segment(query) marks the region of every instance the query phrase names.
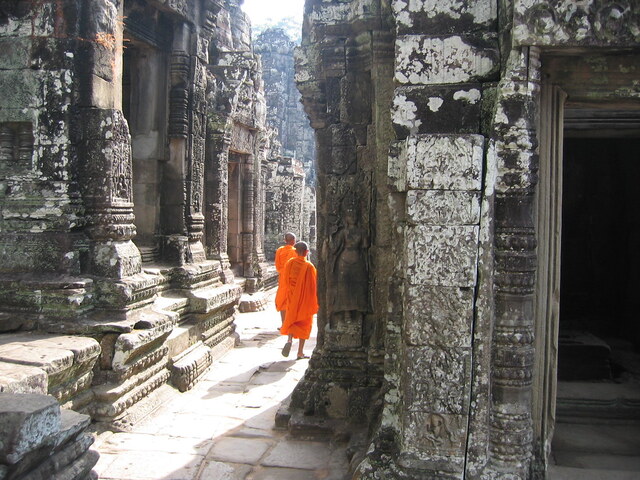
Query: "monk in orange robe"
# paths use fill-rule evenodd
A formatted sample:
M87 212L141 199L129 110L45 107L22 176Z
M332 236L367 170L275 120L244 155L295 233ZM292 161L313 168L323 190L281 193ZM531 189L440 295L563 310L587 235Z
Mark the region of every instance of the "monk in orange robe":
M285 245L282 246L277 249L275 255L275 265L276 269L279 274L279 282L275 300L276 310L280 312L281 316L281 322L284 323L286 312L286 289L283 285L283 271L286 263L297 255L294 246L296 242L296 235L288 231L284 236Z
M308 246L305 242L299 242L295 244L297 256L286 264L282 276L286 290L287 304L285 320L280 330L281 335L288 335L288 339L282 351L283 356L289 356L293 338L299 339L297 358L308 358L303 351L305 341L309 338L312 326L313 315L318 312L317 289L317 272L315 266L307 260Z

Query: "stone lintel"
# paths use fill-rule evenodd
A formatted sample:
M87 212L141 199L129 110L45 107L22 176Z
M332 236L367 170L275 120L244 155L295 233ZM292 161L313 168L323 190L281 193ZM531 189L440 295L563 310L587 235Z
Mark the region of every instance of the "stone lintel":
M640 15L640 8L637 3L632 1L610 2L603 0L593 0L582 2L573 2L534 0L518 0L514 2L513 17L513 42L515 46L525 45L556 46L564 48L573 47L627 47L632 44L640 42L640 31L637 26Z

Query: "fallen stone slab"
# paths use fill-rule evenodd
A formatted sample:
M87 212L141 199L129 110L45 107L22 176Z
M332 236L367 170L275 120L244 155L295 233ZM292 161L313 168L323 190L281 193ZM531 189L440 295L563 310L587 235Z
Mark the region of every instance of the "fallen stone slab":
M61 425L60 407L57 401L51 396L32 394L4 394L0 403L0 462L9 465L15 464L31 451L37 449L53 435L60 431Z
M270 296L263 292L257 292L255 293L246 293L241 296L239 306L239 313L254 312L262 311L267 308Z

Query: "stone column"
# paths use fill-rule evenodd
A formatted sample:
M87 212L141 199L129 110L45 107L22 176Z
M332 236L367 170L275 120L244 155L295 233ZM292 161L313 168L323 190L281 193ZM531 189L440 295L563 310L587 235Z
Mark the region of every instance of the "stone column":
M86 231L90 239L89 255L91 272L96 276L120 279L141 272L141 258L138 250L131 240L135 233L132 198L132 165L128 125L121 111L122 33L122 24L117 19L122 16L122 6L109 1L93 1L86 3L84 8L81 35L86 41L81 45L78 60L79 77L84 87L81 96L78 120L79 133L78 148L81 193L84 202L87 225Z
M215 105L209 103L207 115L208 121L206 147L205 178L204 190L205 194L205 224L206 252L207 258L221 261L223 281L227 283L233 280L227 249L228 215L228 154L230 142L230 136L220 129L214 117ZM213 82L209 85L213 86Z
M491 472L495 479L508 472L516 478L529 478L533 439L532 414L532 385L534 358L534 312L536 269L537 264L535 223L537 171L538 165L535 111L540 92L540 66L537 52L525 47L511 52L503 80L499 85L493 134L491 142L496 161L495 236L495 321L493 333L489 456L490 461L485 473Z
M187 204L185 183L189 158L187 150L189 130L189 88L191 68L191 59L188 53L191 41L191 34L189 26L185 23L178 23L174 28L174 38L170 60L169 121L168 129L169 143L169 160L165 166L162 189L162 214L163 232L165 236L162 249L164 259L178 265L183 265L191 260L188 250L189 240L187 234L186 216Z
M241 166L242 170L242 248L243 272L245 278L250 279L255 278L254 263L253 259L255 239L254 222L255 211L254 178L253 155L247 155Z

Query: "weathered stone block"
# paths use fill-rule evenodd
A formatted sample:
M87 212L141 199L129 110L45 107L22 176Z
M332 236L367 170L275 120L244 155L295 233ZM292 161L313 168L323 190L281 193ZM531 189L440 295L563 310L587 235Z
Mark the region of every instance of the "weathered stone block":
M450 191L421 191L412 190L407 193L406 203L408 221L414 224L433 225L458 225L479 224L480 214L480 192Z
M414 373L406 383L405 408L408 411L427 411L447 414L466 415L469 405L471 353L469 348L459 348L441 346L440 348L424 347L407 347L406 356L406 366Z
M389 175L394 181L394 186L401 191L408 189L449 190L481 190L484 136L476 135L420 135L398 143L395 154L389 160Z
M491 30L497 28L497 3L493 0L481 0L470 2L462 2L458 0L393 0L392 5L396 18L398 34L418 32L430 32L435 35L450 33L461 33L482 30Z
M468 418L464 415L455 415L428 411L424 412L410 412L407 416L407 423L404 430L405 434L405 453L402 463L406 466L438 472L432 477L423 471L423 478L463 478L459 476L445 476L442 470L452 473L456 472L461 475L464 467L464 458L466 443ZM407 454L414 458L408 458Z
M225 284L219 287L203 289L196 291L189 292L190 300L190 305L193 312L200 313L205 313L212 312L232 304L236 305L242 295L242 288L236 285L231 285Z
M411 285L406 290L404 302L404 331L409 345L446 345L458 347L471 347L471 331L473 319L474 293L473 288L441 287L419 286Z
M13 342L13 335L9 334L0 339L0 361L40 367L50 375L58 373L71 368L74 361L74 353L68 350L47 347L36 342L29 343Z
M432 226L407 227L406 235L407 243L407 277L410 284L425 284L435 286L446 286L475 287L477 271L478 237L478 227L468 226L452 226L446 227Z
M0 57L0 70L16 70L29 68L30 64L30 53L32 42L31 38L5 38L0 41L0 51L4 53Z
M166 317L161 319L154 327L142 330L135 330L130 333L120 335L115 344L112 364L113 370L126 370L133 359L155 348L163 339L167 337L173 328L174 323L171 318Z
M53 335L45 336L22 334L13 334L9 337L13 343L36 344L39 346L71 352L74 358L74 362L81 363L94 359L100 354L100 345L95 339L86 337L76 336ZM0 344L4 343L0 339Z
M0 462L11 465L17 463L29 452L38 448L61 429L60 408L57 401L53 397L49 396L30 394L4 394L0 403Z
M200 378L203 374L207 372L213 361L212 356L211 349L199 341L177 359L173 359L173 364L171 368L172 376L172 383L182 392L189 390Z
M0 89L3 93L3 110L21 110L25 108L37 108L42 103L41 94L41 87L43 80L41 72L37 72L30 70L0 70ZM0 121L16 121L6 114L0 115Z
M0 393L6 393L27 394L32 393L43 394L47 394L48 377L45 371L40 368L12 363L0 362Z
M396 62L395 79L402 84L445 84L469 82L489 79L496 75L499 64L499 54L497 41L489 42L481 38L456 36L444 37L436 37L420 35L406 35L396 38Z
M480 126L480 106L482 93L480 84L467 84L452 86L425 86L397 87L392 107L392 122L398 138L404 138L411 134L430 133L478 133Z
M514 20L513 37L514 45L541 45L548 46L555 45L564 47L577 46L591 46L608 47L623 46L640 41L640 32L638 22L640 11L636 2L609 2L592 0L584 2L566 2L559 0L550 1L532 0L519 0L514 3Z
M103 277L114 278L122 278L140 273L141 269L141 257L138 249L131 240L122 242L115 242L95 243L91 245L92 273Z

